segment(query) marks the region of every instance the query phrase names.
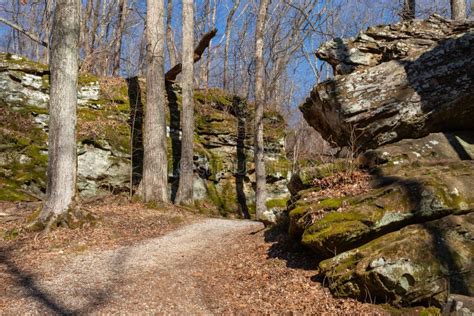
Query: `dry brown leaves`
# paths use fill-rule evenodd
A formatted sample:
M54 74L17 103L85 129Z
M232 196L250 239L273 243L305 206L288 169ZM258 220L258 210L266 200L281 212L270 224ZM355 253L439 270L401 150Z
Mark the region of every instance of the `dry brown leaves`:
M99 203L84 205L80 207L95 216L97 220L96 225L87 225L79 229L69 229L59 228L44 236L40 233L27 232L24 228L35 209L39 207L39 203L21 203L17 204L7 203L0 204L0 212L11 214L14 209L18 213L0 218L0 250L9 252L10 260L18 261L21 266L34 267L35 263L49 257L53 257L59 253L79 253L92 250L112 249L124 245L130 245L139 241L163 235L168 232L193 221L200 217L195 214L181 209L172 205L164 205L158 208L149 208L139 203L129 203L127 198L114 197L107 198Z
M370 181L371 177L368 173L360 170L356 170L352 171L340 172L330 176L320 179L313 179L312 186L321 188L321 190L312 193L312 198L326 197L337 198L350 196L354 196L366 193L371 189Z
M313 253L309 253L291 240L286 233L271 231L266 231L238 236L238 242L229 246L226 255L218 254L208 272L199 276L203 289L203 294L207 299L210 309L217 314L294 314L314 314L339 315L344 314L363 315L387 314L379 307L374 305L366 304L350 299L336 299L330 293L316 278L316 265L317 259Z

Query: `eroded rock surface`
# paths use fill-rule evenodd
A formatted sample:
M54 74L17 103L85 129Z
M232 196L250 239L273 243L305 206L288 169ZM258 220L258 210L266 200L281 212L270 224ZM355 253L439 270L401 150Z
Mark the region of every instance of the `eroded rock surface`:
M446 300L448 293L462 293L466 295L474 295L474 263L473 259L474 245L474 213L460 216L449 216L438 220L416 225L411 225L373 240L359 248L343 253L320 263L319 267L329 280L331 290L339 296L350 296L365 300L369 297L378 302L388 301L394 304L404 305L417 304L430 304L442 306Z
M362 151L398 141L405 138L416 138L423 137L431 133L461 130L472 130L474 127L470 118L474 115L474 28L474 22L457 23L435 16L425 21L406 21L395 24L370 28L352 40L335 40L324 45L318 52L319 57L333 64L338 75L317 85L300 108L305 118L325 139L330 140L340 146L349 146Z
M217 90L211 90L207 93L200 91L195 92L196 113L194 197L199 208L204 212L211 212L232 216L240 214L243 202L252 212L254 195L253 138L252 128L253 110L245 101ZM46 187L47 146L49 87L49 72L46 66L12 55L0 54L0 200L29 200L43 197ZM131 146L129 89L125 80L117 78L100 78L90 75L81 75L79 79L78 97L78 189L82 196L90 197L130 191ZM265 134L269 183L269 203L272 212L280 213L289 195L287 187L288 167L284 146L284 132L285 122L282 116L276 112L268 111L265 115L267 130ZM179 125L180 107L180 86L173 85L167 96L174 107L166 117L175 121L168 129L169 143L169 174L172 184L175 180L173 169L175 161L180 161L178 156L180 134ZM134 166L139 165L140 153L140 140L134 143ZM140 108L134 108L133 113L143 113L143 103ZM139 96L144 100L143 90L138 88ZM142 79L134 81L140 86L144 87ZM244 199L239 200L238 193Z
M472 147L472 132L460 132L452 134L433 134L421 139L407 139L394 144L384 146L367 154L355 162L370 170L371 188L367 193L341 196L320 196L321 187L314 187L312 179L324 178L339 172L348 172L358 167L342 161L310 168L292 178L293 190L298 186L299 190L292 198L293 204L289 213L290 223L289 232L304 245L316 252L321 260L327 259L319 264L321 274L329 281L331 290L335 295L355 297L362 300L381 301L401 306L420 304L442 306L449 293L473 295L473 272L472 259L474 255L474 196L472 192L474 185L474 160L469 160Z

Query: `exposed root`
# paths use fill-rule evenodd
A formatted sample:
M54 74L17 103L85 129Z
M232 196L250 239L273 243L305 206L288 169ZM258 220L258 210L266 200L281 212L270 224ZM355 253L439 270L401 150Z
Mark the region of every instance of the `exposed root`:
M37 216L30 221L26 228L28 231L39 232L45 235L49 233L50 231L60 227L72 229L81 228L85 226L93 226L97 223L97 218L93 214L78 207L76 203L67 210L67 211L61 214L52 213L45 217L41 216L42 215L39 211Z

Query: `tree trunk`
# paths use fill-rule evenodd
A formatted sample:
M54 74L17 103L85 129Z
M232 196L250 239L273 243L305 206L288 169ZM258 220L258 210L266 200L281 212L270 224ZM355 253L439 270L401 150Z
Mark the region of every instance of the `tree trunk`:
M225 39L224 54L224 59L223 80L223 89L227 91L228 85L228 80L227 76L228 70L227 71L228 65L228 54L230 43L230 39L232 27L233 17L238 8L240 4L240 0L235 0L234 4L227 17L225 33L226 41Z
M92 53L96 45L97 32L99 27L99 20L100 8L101 0L96 0L96 5L94 9L94 13L93 18L92 28L90 31L91 53Z
M172 29L172 25L173 5L172 0L168 0L167 5L167 10L166 31L167 46L169 57L170 63L170 67L173 67L177 62L177 55L173 32Z
M89 55L91 50L89 38L89 27L88 23L89 23L91 17L93 4L93 0L87 0L85 11L83 15L82 20L81 29L82 27L81 33L82 41L86 57Z
M471 20L474 20L474 0L471 0L470 2L470 6L471 10L470 17Z
M467 19L467 5L466 0L451 0L451 19L457 21L463 21Z
M118 76L120 68L121 49L122 43L123 33L125 28L125 24L127 12L127 0L119 0L118 27L115 38L114 56L113 67L113 75ZM162 15L164 13L159 13Z
M212 56L212 40L211 40L207 51L207 55L205 71L206 71L205 78L205 84L206 92L209 88L209 83L210 71ZM209 29L214 29L216 19L217 7L217 0L216 2L215 0L214 5L212 12L212 16L210 20L209 27Z
M472 118L474 114L474 28L473 22L463 23L453 23L440 17L433 17L426 21L411 22L371 28L354 40L338 42L341 46L333 51L327 48L334 45L322 45L318 55L333 64L336 60L335 56L346 56L335 63L354 60L354 53L358 61L371 61L375 63L353 64L354 69L347 74L340 73L335 79L328 80L315 87L310 96L300 108L309 124L321 133L325 139L340 146L350 146L356 151L374 148L406 138L419 138L434 132L444 132L456 130L473 130ZM403 55L398 55L399 47L404 47ZM369 52L364 49L368 43L372 48ZM367 42L367 38L378 38L373 42Z
M50 113L49 125L48 154L49 152L48 169L47 198L39 217L39 222L47 225L47 230L51 223L66 216L75 194L76 184L76 118L77 96L78 64L79 53L78 48L80 37L80 12L81 4L80 0L57 0L54 18L52 40L50 48L51 61L50 65L51 77L49 115Z
M207 72L206 68L207 64L206 59L209 58L209 50L207 56L207 58L203 58L200 62L199 68L199 72L197 76L198 83L198 87L201 88L205 88L205 83L207 80ZM210 0L205 0L204 6L204 10L205 19L202 19L202 28L203 32L205 32L211 18L211 15ZM211 42L209 42L209 49L211 48ZM200 25L198 25L198 29L200 29Z
M183 62L182 87L183 118L182 123L182 141L181 154L180 171L179 186L176 198L176 203L183 204L189 204L193 202L193 152L194 118L193 88L194 76L194 53L193 49L194 35L194 9L192 0L183 0L183 49L182 58Z
M263 118L265 101L264 80L265 70L263 50L264 46L264 30L267 13L270 0L260 0L255 35L255 65L256 69L255 78L255 154L254 158L255 162L256 182L256 219L263 219L263 214L266 210L266 176L264 156L263 122Z
M144 131L144 152L143 175L141 192L145 202L168 202L167 175L168 170L167 163L167 149L165 111L166 102L165 97L164 58L165 42L164 17L164 5L163 1L147 0L146 34L147 40L147 69L146 74L147 100L145 108Z
M414 0L404 0L404 4L402 14L402 20L411 20L415 19L416 13L416 1Z

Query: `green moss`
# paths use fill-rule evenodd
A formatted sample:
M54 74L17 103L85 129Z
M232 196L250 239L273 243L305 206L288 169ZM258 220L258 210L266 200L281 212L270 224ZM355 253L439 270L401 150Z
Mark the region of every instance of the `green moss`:
M39 72L43 72L48 70L49 69L47 65L35 62L32 61L25 58L21 57L18 59L13 59L11 54L6 53L8 54L0 54L0 61L4 61L9 63L10 64L18 65L24 67L22 68L32 70L36 70Z
M3 235L3 239L6 241L12 240L16 239L19 235L19 229L15 227L15 228L5 231Z
M286 207L288 200L287 198L282 198L280 199L275 199L267 200L266 205L266 207L270 209L273 208L286 208Z
M50 78L49 74L46 74L42 76L42 89L45 91L49 89L50 85Z
M439 308L432 306L431 307L425 308L420 311L419 315L422 316L428 316L441 315L441 310Z
M226 92L222 90L214 88L215 89L209 89L206 94L206 90L195 90L194 96L194 100L199 103L203 104L207 104L214 103L222 107L227 108L232 106L232 99L233 97Z
M97 76L90 74L80 74L78 80L78 85L80 86L84 86L93 84L99 82L99 78Z

